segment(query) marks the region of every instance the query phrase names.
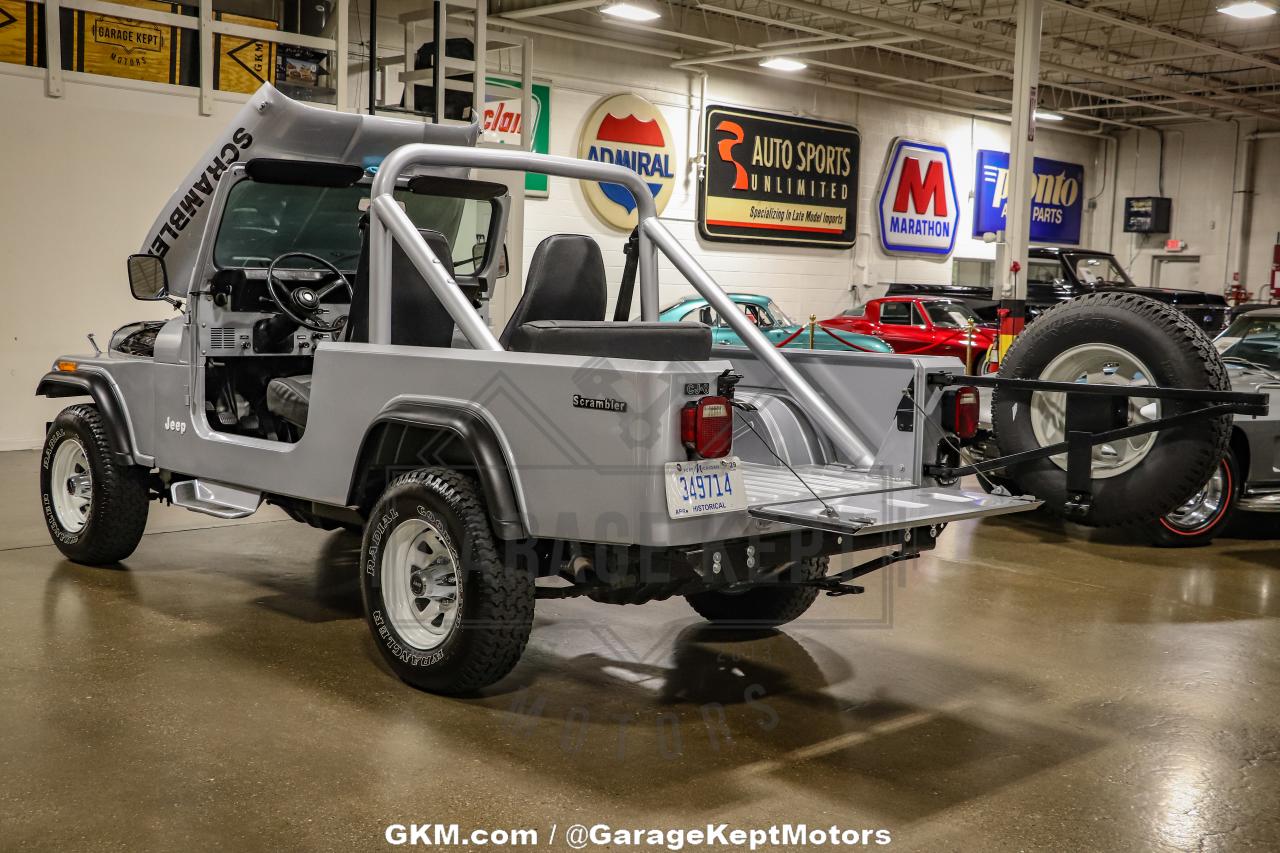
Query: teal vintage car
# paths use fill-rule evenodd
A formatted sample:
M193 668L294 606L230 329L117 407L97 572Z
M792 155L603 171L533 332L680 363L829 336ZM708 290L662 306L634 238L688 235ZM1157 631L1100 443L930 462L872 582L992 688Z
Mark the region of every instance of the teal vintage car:
M788 348L806 348L810 346L808 324L794 321L768 296L744 293L729 293L729 297L776 345ZM658 319L668 322L700 322L712 326L714 344L719 345L743 346L741 339L714 311L702 297L690 295L662 310ZM814 329L813 348L825 350L862 351L892 353L893 349L881 339L870 335L839 331L829 333L819 326Z

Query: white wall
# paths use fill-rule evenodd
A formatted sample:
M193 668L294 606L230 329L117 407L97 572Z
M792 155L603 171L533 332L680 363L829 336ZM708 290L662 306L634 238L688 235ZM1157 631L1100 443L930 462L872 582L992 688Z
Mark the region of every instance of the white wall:
M994 246L967 236L972 233L972 200L976 152L983 148L1008 150L1008 125L928 110L833 90L822 90L792 81L712 71L707 102L757 107L853 124L862 134L858 194L858 243L852 250L791 249L704 242L696 238L696 183L689 156L697 148L699 86L694 76L669 68L666 62L570 42L544 43L535 48L535 73L553 81L551 153L576 154L581 125L598 99L617 92L634 91L660 106L675 137L680 169L676 190L664 214L680 239L697 242L699 259L725 288L772 294L793 317L830 316L882 291L890 281L948 282L951 276L950 263L887 256L878 248L873 203L882 164L892 138L902 135L945 143L949 148L963 208L955 257L994 258ZM585 231L598 239L605 251L612 286L616 288L623 260L621 248L625 235L600 223L589 209L580 189L565 179L552 179L550 198L527 200L526 259L540 238L562 231ZM1084 164L1086 171L1085 196L1092 195L1101 171L1102 140L1050 131L1040 133L1039 155ZM690 290L672 269L662 275L663 304ZM1092 243L1093 212L1086 212L1082 242Z
M43 77L0 74L0 115L4 116L4 130L0 134L0 159L7 167L0 207L0 300L0 450L38 446L45 424L66 402L34 397L35 385L57 354L91 352L84 334L93 331L104 348L112 329L132 320L170 316L168 305L137 302L130 297L125 272L125 256L137 251L157 211L200 153L235 113L238 103L218 103L214 117L200 118L194 96L68 82L62 99L44 97Z
M0 327L0 449L37 446L45 423L62 405L32 396L35 384L56 354L87 351L84 334L93 331L104 345L112 329L130 320L167 316L166 306L134 302L128 294L123 258L136 251L158 207L238 107L234 97L219 103L213 117L199 117L194 92L147 86L125 89L68 78L65 98L46 98L39 73L10 66L0 70L1 159L10 166L0 209L0 233L6 261L0 268L0 289L6 300ZM792 315L827 317L877 292L882 283L894 280L949 281L950 264L886 258L876 244L871 202L885 152L893 136L906 135L943 142L950 146L963 209L956 256L990 258L994 248L969 238L975 150L981 147L1007 149L1008 126L777 80L713 71L709 87L709 101L783 111L855 124L862 133L857 245L851 252L695 243L695 183L687 162L697 136L698 88L692 76L669 68L665 60L541 38L534 45L534 73L553 82L551 152L576 155L579 128L595 101L607 94L633 90L659 105L673 131L680 170L675 194L666 212L678 237L697 247L697 254L724 286L774 295ZM621 275L623 235L596 221L577 187L553 178L550 199L527 201L524 258L545 235L560 232L592 233L604 248L614 291ZM1102 149L1097 139L1047 132L1041 134L1040 154L1086 165L1086 195L1094 194ZM664 302L687 291L669 267L662 274ZM402 41L390 21L382 19L379 40L385 52ZM351 104L364 104L363 74L354 76ZM367 20L353 11L352 38L367 32ZM1086 213L1085 242L1091 242L1092 215Z

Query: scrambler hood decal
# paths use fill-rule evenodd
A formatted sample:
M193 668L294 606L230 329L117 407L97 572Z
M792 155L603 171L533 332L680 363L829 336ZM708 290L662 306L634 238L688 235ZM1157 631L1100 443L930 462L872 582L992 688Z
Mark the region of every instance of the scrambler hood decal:
M172 294L183 298L190 290L210 202L224 178L236 163L262 157L349 164L364 167L376 166L392 150L408 143L429 143L474 146L479 134L479 125L448 126L342 112L305 105L287 98L269 84L264 84L250 99L168 199L148 233L139 251L165 258ZM467 177L467 169L443 168L432 172L451 177Z

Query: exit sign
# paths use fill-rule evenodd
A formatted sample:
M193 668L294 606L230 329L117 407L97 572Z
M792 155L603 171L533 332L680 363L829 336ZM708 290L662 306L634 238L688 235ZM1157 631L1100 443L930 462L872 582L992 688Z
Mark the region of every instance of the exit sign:
M1168 239L1165 244L1165 249L1169 252L1181 252L1186 248L1187 242L1175 239Z

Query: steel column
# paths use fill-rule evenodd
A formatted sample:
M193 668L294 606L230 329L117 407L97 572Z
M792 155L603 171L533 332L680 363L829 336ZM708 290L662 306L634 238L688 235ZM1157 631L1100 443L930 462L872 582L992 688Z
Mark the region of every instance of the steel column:
M1024 325L1028 274L1029 230L1032 206L1031 190L1034 186L1035 114L1038 98L1039 59L1044 0L1019 0L1017 10L1017 35L1015 51L1009 175L1004 242L1006 246L1005 257L996 263L1001 283L1001 317L999 333L999 352L1003 354Z

